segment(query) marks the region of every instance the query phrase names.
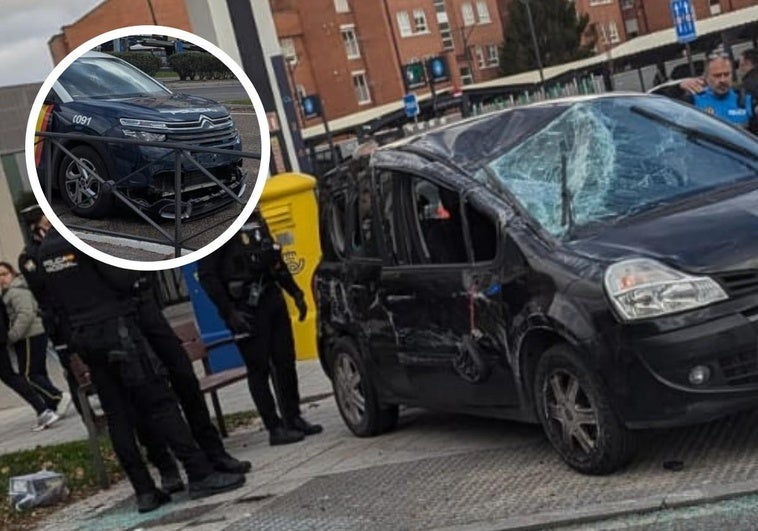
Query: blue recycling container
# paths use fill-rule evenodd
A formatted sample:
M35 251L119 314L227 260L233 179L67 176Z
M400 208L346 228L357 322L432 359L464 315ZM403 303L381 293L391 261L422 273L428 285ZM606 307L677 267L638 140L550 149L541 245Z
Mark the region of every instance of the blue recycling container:
M223 339L230 338L232 334L219 315L216 307L200 284L198 279L196 263L191 263L181 268L186 283L198 326L201 338L205 344ZM208 359L212 371L217 372L232 368L242 367L244 364L236 344L232 342L209 350Z

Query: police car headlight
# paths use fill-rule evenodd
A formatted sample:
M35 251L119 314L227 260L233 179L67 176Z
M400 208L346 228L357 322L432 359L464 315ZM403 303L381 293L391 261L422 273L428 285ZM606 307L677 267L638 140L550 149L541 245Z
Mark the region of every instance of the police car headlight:
M133 138L146 141L155 142L165 141L166 135L162 133L157 133L145 131L136 131L122 128L123 134L127 137Z
M613 306L624 321L631 321L660 316L702 307L729 298L721 286L708 276L694 276L678 271L652 259L630 259L613 264L606 270L604 282L606 292Z
M166 122L147 120L121 118L119 121L121 125L128 128L147 129L168 129Z

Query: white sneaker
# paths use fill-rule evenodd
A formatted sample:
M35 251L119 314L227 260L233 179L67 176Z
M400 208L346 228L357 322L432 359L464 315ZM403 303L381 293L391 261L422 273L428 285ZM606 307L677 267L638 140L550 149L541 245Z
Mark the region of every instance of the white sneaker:
M37 425L31 430L35 432L41 431L47 428L57 421L61 418L53 411L48 409L41 413L38 417L37 421Z
M67 414L71 406L72 402L72 397L70 393L64 391L58 404L56 412L59 418L64 418Z

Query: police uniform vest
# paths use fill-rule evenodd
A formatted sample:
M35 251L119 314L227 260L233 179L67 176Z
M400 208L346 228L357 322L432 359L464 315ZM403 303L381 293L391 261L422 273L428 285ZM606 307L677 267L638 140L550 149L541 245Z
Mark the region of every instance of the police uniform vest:
M224 282L228 284L237 281L243 282L248 285L253 283L264 284L274 281L272 274L272 266L280 255L279 245L275 243L267 228L258 216L253 215L241 229L223 248L225 255L221 276ZM235 299L234 293L230 293Z
M710 87L703 92L694 96L694 103L696 107L710 114L741 127L747 128L754 115L753 101L751 95L738 92L733 89L723 96L716 95Z

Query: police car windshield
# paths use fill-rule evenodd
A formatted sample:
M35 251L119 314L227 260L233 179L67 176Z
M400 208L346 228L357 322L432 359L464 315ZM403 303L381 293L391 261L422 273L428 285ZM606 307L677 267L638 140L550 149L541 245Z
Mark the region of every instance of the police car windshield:
M60 83L74 100L96 98L113 98L152 95L169 95L170 93L157 82L140 70L120 60L97 57L84 57L77 60L63 72L59 79Z
M576 103L536 133L488 162L475 176L488 186L514 197L549 232L559 237L569 237L571 229L624 219L657 206L692 200L711 192L753 183L758 187L758 139L689 106L663 98L643 96L639 97L609 97Z

